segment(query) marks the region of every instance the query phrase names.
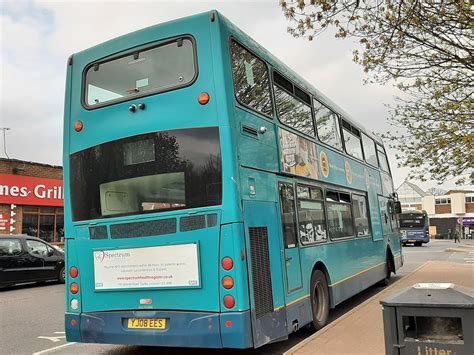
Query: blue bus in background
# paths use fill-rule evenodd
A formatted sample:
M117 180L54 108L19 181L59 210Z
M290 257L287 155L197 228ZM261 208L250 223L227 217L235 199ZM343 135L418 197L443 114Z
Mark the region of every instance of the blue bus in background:
M250 348L285 339L305 324L317 330L325 326L331 308L377 282L385 283L403 262L397 217L400 207L395 195L389 165L383 143L322 94L217 12L211 11L127 34L71 56L67 68L64 132L64 156L67 293L65 321L67 340L76 342L219 348Z
M403 211L399 216L399 225L401 236L401 240L403 245L410 243L414 244L416 246L420 246L424 243L428 243L430 241L429 226L429 219L426 211L414 210L407 211Z

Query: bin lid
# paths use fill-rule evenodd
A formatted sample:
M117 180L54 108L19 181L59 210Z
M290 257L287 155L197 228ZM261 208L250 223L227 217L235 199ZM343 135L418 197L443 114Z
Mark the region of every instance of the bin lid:
M451 283L419 283L407 288L403 289L396 293L391 295L380 301L381 305L392 306L425 307L470 308L474 308L474 289L456 285Z

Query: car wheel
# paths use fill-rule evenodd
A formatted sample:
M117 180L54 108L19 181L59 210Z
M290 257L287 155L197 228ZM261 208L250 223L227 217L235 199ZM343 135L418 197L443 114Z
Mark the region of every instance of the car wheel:
M422 242L417 242L416 241L415 246L421 247L419 246L422 246Z
M60 270L58 276L58 282L61 283L65 283L65 277L66 279L65 271L65 267L63 266Z
M312 275L311 280L311 294L310 292L312 310L313 322L313 330L317 331L325 326L328 320L329 314L330 303L329 302L329 293L327 281L325 276L323 272L319 270L315 270Z

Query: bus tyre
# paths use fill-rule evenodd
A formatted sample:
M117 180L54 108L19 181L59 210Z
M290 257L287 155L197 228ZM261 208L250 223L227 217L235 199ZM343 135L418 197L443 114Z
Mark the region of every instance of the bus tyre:
M312 275L311 279L310 292L312 310L313 322L313 329L316 331L324 327L328 321L330 304L329 303L329 294L327 281L324 273L319 270L315 270Z
M392 260L389 254L387 257L385 265L385 278L380 281L379 284L381 286L387 286L389 285L389 281L391 277L392 269L393 271L392 264Z
M58 274L58 282L61 283L65 283L65 267L63 266L60 270Z

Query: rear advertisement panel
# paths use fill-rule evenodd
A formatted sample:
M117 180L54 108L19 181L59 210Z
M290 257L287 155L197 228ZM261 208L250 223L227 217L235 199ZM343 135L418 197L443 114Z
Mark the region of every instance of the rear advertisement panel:
M97 250L93 252L95 285L95 290L150 288L161 288L200 287L198 256L198 244L175 245L139 248L107 250Z

